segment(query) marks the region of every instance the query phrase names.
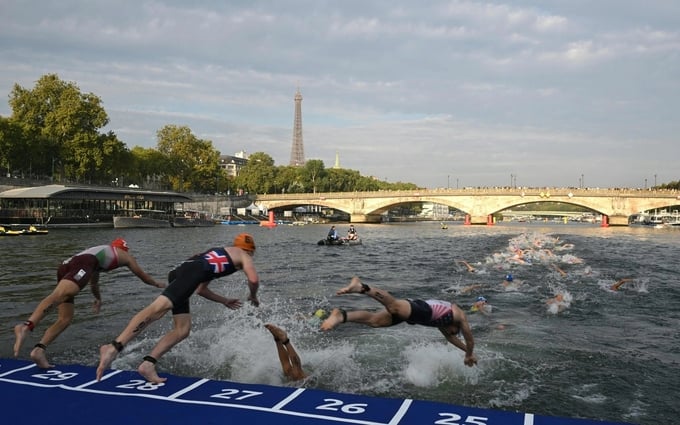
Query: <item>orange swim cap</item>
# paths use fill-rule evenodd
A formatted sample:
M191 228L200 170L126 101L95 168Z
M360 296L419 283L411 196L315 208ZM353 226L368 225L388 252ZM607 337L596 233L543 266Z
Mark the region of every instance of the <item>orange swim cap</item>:
M242 234L237 235L234 240L233 245L247 251L254 252L256 248L253 237L249 234L245 233L240 233Z
M126 241L125 240L121 238L117 238L110 244L112 247L116 247L122 249L127 252L129 249L129 248Z

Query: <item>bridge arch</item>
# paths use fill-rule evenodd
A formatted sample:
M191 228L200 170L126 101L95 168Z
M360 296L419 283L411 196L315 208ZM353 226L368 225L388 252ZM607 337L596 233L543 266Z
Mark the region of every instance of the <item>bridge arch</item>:
M673 190L656 191L652 190L628 189L521 188L484 188L482 189L448 189L401 191L349 192L306 194L257 195L255 202L262 208L269 209L291 207L303 205L317 205L342 211L349 214L352 222L378 222L382 213L399 204L422 202L431 202L446 205L466 213L471 217L470 224L487 224L491 215L521 204L544 202L557 202L580 206L607 216L609 225L628 225L628 218L633 215L645 211L661 208L667 208L680 204L680 192Z

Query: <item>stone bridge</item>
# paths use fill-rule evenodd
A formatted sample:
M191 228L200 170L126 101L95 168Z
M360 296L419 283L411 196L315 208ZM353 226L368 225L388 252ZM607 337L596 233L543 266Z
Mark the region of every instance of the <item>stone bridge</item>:
M446 205L466 213L466 224L493 224L492 216L500 211L520 205L541 202L556 202L584 207L603 215L603 225L627 226L629 217L643 211L668 208L675 205L680 205L680 192L676 190L666 190L575 188L467 188L463 189L444 189L400 191L351 192L257 195L254 203L263 210L282 209L291 209L299 206L316 205L342 211L349 214L351 222L361 223L380 222L382 214L398 204L421 202L430 202Z

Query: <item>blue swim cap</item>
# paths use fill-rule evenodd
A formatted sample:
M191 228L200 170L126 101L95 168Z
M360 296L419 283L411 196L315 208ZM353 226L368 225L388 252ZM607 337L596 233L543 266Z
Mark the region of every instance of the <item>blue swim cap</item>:
M477 301L486 302L487 302L487 299L483 296L479 296L477 299Z
M511 282L513 281L513 277L512 274L507 274L505 278L506 281Z

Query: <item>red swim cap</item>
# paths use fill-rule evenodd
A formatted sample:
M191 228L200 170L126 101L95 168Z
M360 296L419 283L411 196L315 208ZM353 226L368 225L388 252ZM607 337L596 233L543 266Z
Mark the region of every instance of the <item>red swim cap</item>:
M117 238L110 244L112 247L116 247L122 249L127 252L129 249L129 248L126 241L125 240L121 238Z

